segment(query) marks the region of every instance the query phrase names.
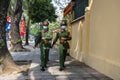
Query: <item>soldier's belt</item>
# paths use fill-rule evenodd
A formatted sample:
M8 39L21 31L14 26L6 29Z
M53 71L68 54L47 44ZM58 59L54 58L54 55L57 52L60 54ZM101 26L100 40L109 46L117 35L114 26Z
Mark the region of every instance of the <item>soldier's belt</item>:
M61 44L63 44L67 42L66 39L60 39L59 42Z
M45 43L50 43L50 41L48 40L42 39L42 42Z
M67 39L63 37L62 36L60 40L65 40Z

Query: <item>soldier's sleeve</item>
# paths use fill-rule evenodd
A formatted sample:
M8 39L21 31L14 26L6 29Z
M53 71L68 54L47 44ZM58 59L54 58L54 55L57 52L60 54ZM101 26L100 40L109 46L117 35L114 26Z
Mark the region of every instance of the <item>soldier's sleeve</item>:
M71 40L72 38L70 32L68 32L67 40Z
M42 33L40 31L37 35L36 42L35 43L35 47L41 42L42 38Z
M53 41L53 45L56 43L59 37L59 33L57 33L55 39Z

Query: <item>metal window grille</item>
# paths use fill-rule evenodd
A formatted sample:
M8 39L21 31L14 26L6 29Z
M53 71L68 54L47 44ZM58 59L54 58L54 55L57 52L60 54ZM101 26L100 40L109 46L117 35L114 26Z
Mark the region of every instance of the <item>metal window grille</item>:
M75 0L75 5L73 9L74 11L74 19L76 19L84 15L85 13L85 9L88 5L88 0Z

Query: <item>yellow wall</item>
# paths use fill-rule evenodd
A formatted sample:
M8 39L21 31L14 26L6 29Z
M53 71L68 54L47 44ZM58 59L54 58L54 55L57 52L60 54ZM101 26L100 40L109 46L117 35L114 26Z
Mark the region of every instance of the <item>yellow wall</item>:
M92 67L110 77L114 79L115 80L120 80L120 35L120 0L93 0L93 2L91 9L87 11L85 16L85 20L81 21L82 22L78 21L72 24L72 39L71 52L71 56L72 56L77 59L84 62L88 65Z
M81 53L80 49L82 44L81 43L81 33L80 35L81 31L80 33L82 27L81 26L82 22L78 22L74 24L71 25L75 27L72 27L72 37L71 48L70 52L71 50L70 54L74 57L78 59L80 59L80 51ZM73 35L74 35L74 36L73 37Z
M91 18L90 22L91 20L90 27L90 53L91 53L97 56L104 57L110 60L114 61L118 63L120 62L120 54L117 53L120 53L120 36L119 38L120 32L120 9L119 11L120 3L119 5L120 0L97 0L93 2L93 4L91 14ZM107 3L109 4L106 4Z

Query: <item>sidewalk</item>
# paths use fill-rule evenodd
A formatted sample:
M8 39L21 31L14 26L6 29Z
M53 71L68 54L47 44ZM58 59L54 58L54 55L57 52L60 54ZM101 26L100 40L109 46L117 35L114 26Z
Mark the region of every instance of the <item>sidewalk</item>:
M69 56L67 56L67 59L65 63L66 67L64 71L59 71L59 63L58 59L59 55L57 50L55 49L51 49L50 52L50 60L47 66L49 66L47 67L45 72L41 72L40 69L40 56L39 52L40 54L39 48L33 49L32 46L27 46L25 47L31 50L31 52L19 52L11 53L15 61L16 60L32 60L32 62L29 69L28 74L29 75L22 75L21 73L15 74L17 75L13 74L12 74L8 76L0 76L0 80L113 80L108 77L100 73L89 67L83 63L82 63L78 61L77 61Z

